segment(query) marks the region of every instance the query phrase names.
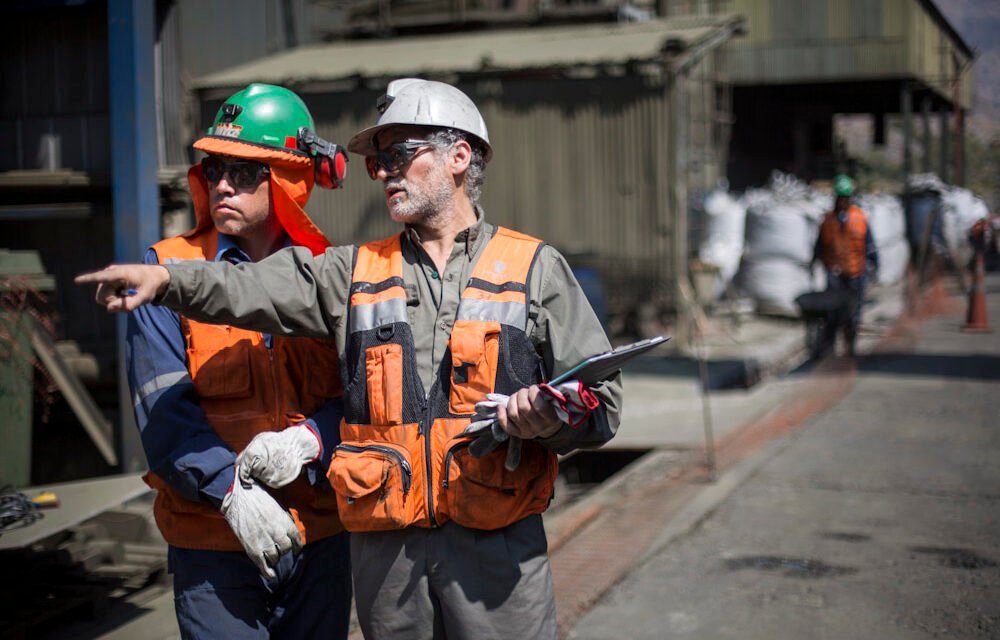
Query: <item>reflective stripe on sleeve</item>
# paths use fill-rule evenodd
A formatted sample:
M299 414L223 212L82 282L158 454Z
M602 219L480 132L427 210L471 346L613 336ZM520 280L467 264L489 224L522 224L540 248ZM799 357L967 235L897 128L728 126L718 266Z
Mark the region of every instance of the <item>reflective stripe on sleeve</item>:
M182 382L191 383L193 384L188 371L177 371L160 375L141 386L136 393L133 399L134 406L137 408L151 395L156 392Z

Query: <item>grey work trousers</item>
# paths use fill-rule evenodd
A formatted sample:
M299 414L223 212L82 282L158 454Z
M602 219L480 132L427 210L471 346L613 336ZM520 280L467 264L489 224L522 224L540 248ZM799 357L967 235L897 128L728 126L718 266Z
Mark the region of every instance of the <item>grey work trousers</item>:
M414 527L396 531L351 533L351 555L357 613L366 640L468 640L511 639L554 640L557 634L553 585L541 515L533 515L503 529L492 531L471 529L449 522L438 528L430 529Z

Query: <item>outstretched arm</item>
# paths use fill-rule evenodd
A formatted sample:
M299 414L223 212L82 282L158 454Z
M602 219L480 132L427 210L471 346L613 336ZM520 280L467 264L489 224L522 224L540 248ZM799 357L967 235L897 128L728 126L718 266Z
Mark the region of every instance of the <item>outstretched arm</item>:
M342 245L315 257L305 247L288 247L259 262L234 265L224 262L184 261L164 266L114 265L102 270L76 277L77 284L98 284L96 300L111 312L131 311L144 304L155 301L191 319L277 334L328 338L335 333L335 325L346 313L353 259L353 247Z

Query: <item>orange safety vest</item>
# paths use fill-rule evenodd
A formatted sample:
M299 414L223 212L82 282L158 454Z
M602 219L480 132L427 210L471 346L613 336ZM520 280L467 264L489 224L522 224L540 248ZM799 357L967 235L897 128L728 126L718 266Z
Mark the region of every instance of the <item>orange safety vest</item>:
M496 530L548 508L558 468L556 454L532 440L524 441L520 465L514 473L504 468L506 446L476 460L468 452L469 439L460 437L475 412L475 404L493 391L507 394L543 380L542 362L527 334L529 274L541 241L500 227L475 266L462 295L447 350L432 388L426 395L418 373L411 329L408 319L399 235L360 247L355 256L348 323L347 363L349 380L345 392L345 417L341 427L342 443L335 449L328 476L337 494L340 516L348 531L369 531L438 526L451 519L464 527Z
M342 395L336 347L330 341L274 336L271 349L267 348L261 333L228 326L207 324L182 317L181 326L187 348L188 368L206 418L220 438L234 451L239 452L259 433L280 430L313 414L328 400ZM219 550L243 550L241 545L219 512L210 504L186 500L151 471L145 477L147 484L158 491L154 506L154 517L167 543L184 548ZM332 490L324 482L312 487L304 476L281 489L268 489L279 503L289 510L299 529L305 544L343 531ZM214 230L204 229L191 235L171 238L152 245L161 263L177 260L211 260L216 255L218 235Z
M824 219L820 228L821 258L824 265L831 272L849 277L858 277L864 273L866 261L866 252L865 241L868 227L864 212L857 206L852 205L848 208L845 223L841 223L835 211L828 213Z

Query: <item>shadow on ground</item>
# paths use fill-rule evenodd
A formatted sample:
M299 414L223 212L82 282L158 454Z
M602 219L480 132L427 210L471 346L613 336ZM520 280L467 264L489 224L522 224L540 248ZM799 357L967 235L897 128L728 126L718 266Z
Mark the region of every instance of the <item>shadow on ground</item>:
M897 375L926 376L940 376L978 380L1000 380L1000 357L984 355L956 354L921 354L889 352L862 356L857 359L857 370L861 373L883 373ZM809 360L787 374L791 376L804 375L814 371L821 361Z
M923 375L986 380L1000 380L1000 357L974 354L922 354L898 353L881 353L860 358L858 365L858 371L868 373L886 373L902 375Z
M760 370L755 362L741 359L721 359L708 361L707 366L708 390L715 390L739 388L750 388L760 380ZM699 363L697 359L681 356L671 356L661 357L637 358L624 367L624 373L693 379L700 380Z

